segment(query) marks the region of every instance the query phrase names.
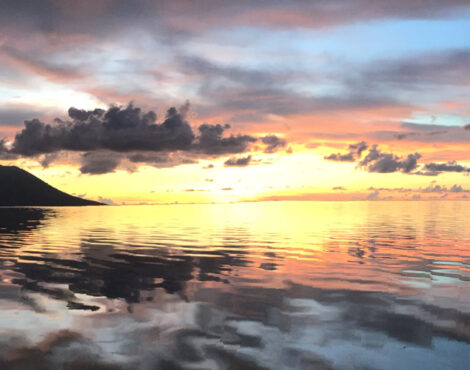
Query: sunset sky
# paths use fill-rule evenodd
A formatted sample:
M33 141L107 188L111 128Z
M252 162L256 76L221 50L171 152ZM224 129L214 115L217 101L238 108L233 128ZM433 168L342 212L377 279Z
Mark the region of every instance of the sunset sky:
M217 202L268 200L295 200L470 199L470 2L466 0L294 0L290 1L216 0L0 0L0 141L0 164L20 166L57 188L79 196L115 204Z

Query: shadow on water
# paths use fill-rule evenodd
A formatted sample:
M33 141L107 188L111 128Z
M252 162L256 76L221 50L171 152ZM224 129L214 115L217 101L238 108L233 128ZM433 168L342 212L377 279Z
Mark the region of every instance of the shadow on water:
M5 233L9 234L13 233L17 234L22 232L36 229L40 227L45 220L55 216L55 212L51 209L33 208L12 208L0 207L0 234Z

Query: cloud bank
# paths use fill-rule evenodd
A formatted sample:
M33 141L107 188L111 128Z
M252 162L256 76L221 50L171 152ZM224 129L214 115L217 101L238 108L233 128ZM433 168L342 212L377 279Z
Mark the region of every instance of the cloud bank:
M198 127L196 134L186 118L190 107L188 102L178 109L173 107L168 110L162 122L157 123L157 114L153 111L145 111L131 103L124 107L112 106L108 109L81 110L71 107L68 111L69 119L65 120L56 118L53 123L45 123L37 119L27 120L23 129L15 137L8 147L5 140L0 141L0 158L29 157L43 156L41 162L46 168L55 158L55 154L63 151L82 152L80 171L85 174L101 174L115 171L123 158L135 164L145 163L161 167L166 167L196 162L200 158L213 157L243 153L250 149L251 144L258 142L263 146L265 153L273 153L285 146L287 142L273 134L259 138L247 134L225 135L231 125L211 124L204 123ZM251 156L233 161L227 160L226 165L244 166L250 162Z

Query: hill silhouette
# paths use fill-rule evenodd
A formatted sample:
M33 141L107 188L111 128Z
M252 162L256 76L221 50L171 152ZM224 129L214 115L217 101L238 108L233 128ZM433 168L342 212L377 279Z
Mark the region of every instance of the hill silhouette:
M75 206L98 205L103 205L101 203L76 197L63 192L49 185L30 173L15 166L4 166L0 165L0 206Z

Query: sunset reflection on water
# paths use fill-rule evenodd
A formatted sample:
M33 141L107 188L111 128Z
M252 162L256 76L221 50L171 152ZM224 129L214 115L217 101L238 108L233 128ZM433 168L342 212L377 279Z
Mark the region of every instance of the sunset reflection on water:
M289 202L162 206L0 209L0 368L27 369L34 363L49 367L90 369L215 368L294 368L465 369L470 357L470 202Z

